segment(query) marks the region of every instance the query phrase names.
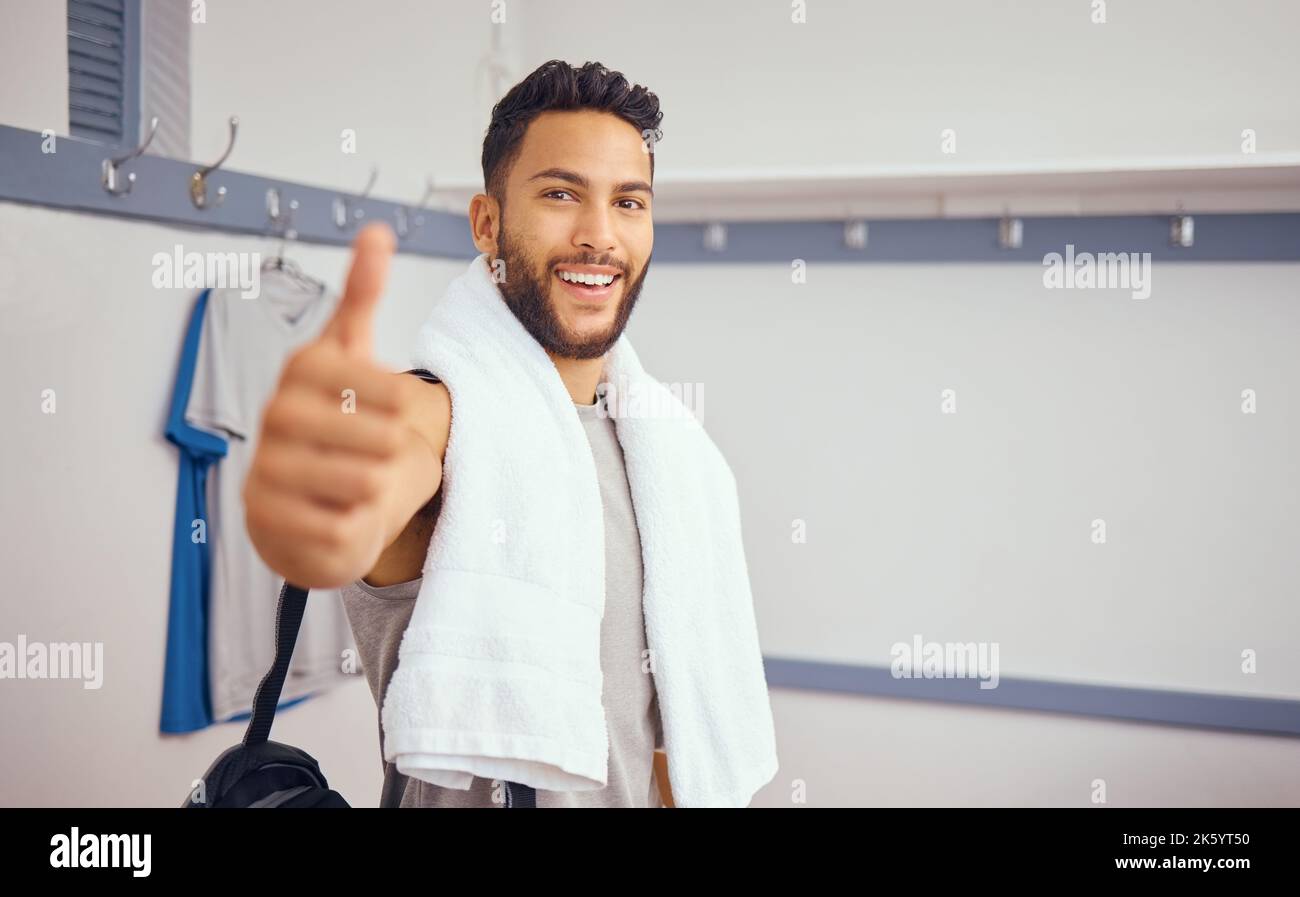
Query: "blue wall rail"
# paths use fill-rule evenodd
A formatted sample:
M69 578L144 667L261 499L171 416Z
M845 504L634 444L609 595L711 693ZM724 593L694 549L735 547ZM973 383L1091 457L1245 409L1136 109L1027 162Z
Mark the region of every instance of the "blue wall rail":
M843 221L763 221L725 222L725 249L705 249L706 224L657 224L654 257L660 263L789 264L792 259L841 263L940 262L1017 262L1042 264L1044 256L1073 244L1076 252L1150 252L1152 261L1227 262L1300 262L1300 213L1254 213L1246 214L1195 214L1194 245L1178 248L1170 245L1170 215L1023 217L1023 243L1016 249L1000 247L998 218L868 220L866 246L856 250L845 245ZM400 217L424 221L399 240L399 251L432 257L466 259L476 256L464 213L414 209L408 205L220 168L210 176L211 189L226 187L224 203L200 209L190 201L190 180L199 164L146 154L122 165L122 173L135 172L135 184L127 196L111 196L100 183L103 159L124 154L124 150L77 138L57 137L53 154L42 151L46 143L39 132L0 125L0 200L247 235L274 235L278 230L268 214L267 191L276 187L284 202L298 201L291 224L301 242L347 246L362 222L379 219L397 228ZM335 222L335 204L345 197L350 204L348 222L342 229Z

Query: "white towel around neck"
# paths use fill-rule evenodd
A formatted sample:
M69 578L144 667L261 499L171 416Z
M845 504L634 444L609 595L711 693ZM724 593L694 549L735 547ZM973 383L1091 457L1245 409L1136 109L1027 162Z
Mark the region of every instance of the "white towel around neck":
M604 533L602 505L593 456L575 405L550 357L512 314L494 281L488 253L480 253L450 285L423 325L411 360L444 380L453 400L451 430L443 466L442 509L427 552L422 582L381 711L386 756L400 772L443 787L468 789L473 775L557 791L599 789L607 784L608 739L601 698L600 625L604 604ZM680 806L745 806L778 769L773 724L743 547L735 477L701 424L669 389L646 374L625 333L605 356L602 390L622 448L641 542L648 673L655 679L674 803Z

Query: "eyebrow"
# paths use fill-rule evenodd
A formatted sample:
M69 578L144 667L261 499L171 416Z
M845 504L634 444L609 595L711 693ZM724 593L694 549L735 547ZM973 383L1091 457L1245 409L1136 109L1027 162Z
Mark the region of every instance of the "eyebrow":
M579 173L565 169L552 167L541 171L528 178L527 183L535 180L550 179L559 180L571 183L584 189L590 189L590 183L586 177ZM616 185L613 192L619 193L626 192L644 192L653 197L653 189L650 184L639 180L622 182Z

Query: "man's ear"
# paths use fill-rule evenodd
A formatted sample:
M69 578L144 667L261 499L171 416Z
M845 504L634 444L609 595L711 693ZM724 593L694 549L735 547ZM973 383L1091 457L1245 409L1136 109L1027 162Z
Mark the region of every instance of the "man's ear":
M496 257L500 228L500 208L495 198L485 193L480 193L471 198L468 210L468 215L472 239L478 252L488 252Z

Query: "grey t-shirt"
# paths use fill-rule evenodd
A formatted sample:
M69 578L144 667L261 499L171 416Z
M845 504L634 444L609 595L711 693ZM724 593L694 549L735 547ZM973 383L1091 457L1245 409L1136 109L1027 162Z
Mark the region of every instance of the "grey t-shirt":
M597 411L603 398L590 405L574 404L592 448L604 511L606 566L605 608L601 626L600 660L604 684L602 698L609 740L607 785L603 789L571 792L536 790L537 807L662 807L652 754L664 745L656 691L645 657L647 645L642 606L643 573L640 541L623 460L613 419ZM398 660L398 650L423 579L417 579L380 588L359 580L339 590L356 640L359 659L379 708ZM468 790L444 788L399 773L392 763L385 761L381 807L504 807L504 783L475 776ZM435 496L435 512L442 502ZM383 733L380 725L381 759Z
M258 295L246 299L239 288L212 289L206 309L185 418L191 425L218 434L227 441L227 452L209 476L208 536L211 553L211 577L207 624L208 670L212 717L219 721L251 709L258 686L274 660L274 619L283 577L268 566L255 549L246 528L242 489L256 452L259 417L272 396L285 361L293 351L318 336L339 302L337 292L309 289L282 273L264 272ZM343 670L343 657L354 648L349 626L336 589L312 589L281 695L281 702L348 683L353 677Z

